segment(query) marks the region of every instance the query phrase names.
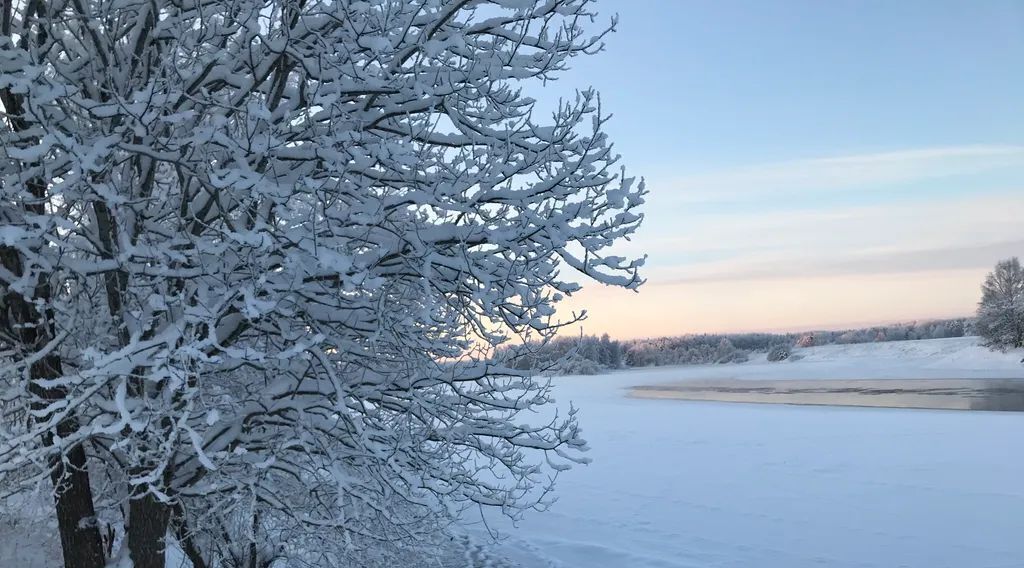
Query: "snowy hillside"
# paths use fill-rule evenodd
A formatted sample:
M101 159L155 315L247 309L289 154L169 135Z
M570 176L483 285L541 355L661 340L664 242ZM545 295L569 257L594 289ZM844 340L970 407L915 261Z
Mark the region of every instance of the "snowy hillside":
M978 337L957 338L823 346L795 349L791 360L771 363L761 354L742 364L684 366L644 368L620 372L615 375L627 375L632 385L695 379L729 378L735 379L874 379L955 378L959 379L982 378L1024 378L1024 350L1016 350L1005 353L990 350L981 345Z
M956 338L843 345L829 345L796 350L804 362L831 362L842 361L852 363L868 360L898 361L910 365L917 365L931 369L966 370L990 372L1017 371L1023 377L1021 359L1024 355L1024 350L1017 350L1006 353L991 350L981 345L979 337Z

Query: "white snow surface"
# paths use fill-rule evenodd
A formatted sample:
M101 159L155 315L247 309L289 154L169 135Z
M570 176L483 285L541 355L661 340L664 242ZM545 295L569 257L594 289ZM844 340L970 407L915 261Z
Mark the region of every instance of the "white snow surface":
M702 378L770 379L885 378L1024 378L1023 352L996 353L979 346L975 337L811 348L796 351L803 359L774 364L758 359L745 364L651 368L600 375L556 378L554 384L560 403L579 406L593 463L562 473L557 486L559 501L548 511L529 514L516 528L500 517L488 520L504 537L494 544L479 524L469 526L459 552L444 568L1024 568L1024 413L768 405L633 399L625 396L629 386ZM0 568L40 568L58 565L60 554L51 522L15 523L0 516Z
M993 351L983 346L977 337L957 338L840 345L831 345L793 349L793 359L774 363L767 362L765 354L754 355L748 363L720 365L695 365L636 369L612 374L616 376L628 375L623 386L674 382L682 380L723 378L736 379L929 379L1024 378L1024 349L1005 352Z
M980 412L771 405L630 399L625 396L626 387L692 378L782 379L843 378L1024 378L1021 350L1002 355L979 346L975 337L811 348L796 351L804 357L794 362L644 369L590 377L564 377L554 380L560 402L578 405L593 464L564 472L557 486L559 500L548 512L530 514L516 527L497 519L490 522L507 536L487 549L490 555L521 567L660 568L896 568L1024 568L1024 413ZM478 563L469 566L507 565Z

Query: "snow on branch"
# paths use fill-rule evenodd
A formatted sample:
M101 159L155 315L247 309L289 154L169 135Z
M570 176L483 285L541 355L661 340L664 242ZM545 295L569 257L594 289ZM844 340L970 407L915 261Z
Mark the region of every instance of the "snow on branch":
M556 304L584 278L635 289L642 260L617 257L612 246L638 229L645 189L621 171L603 129L606 119L595 91L568 93L550 114L525 94L544 88L576 57L597 51L614 23L601 27L588 0L442 0L402 1L255 0L197 1L79 0L61 5L16 4L12 30L0 37L0 101L5 109L0 137L0 290L2 294L0 400L0 480L44 480L73 448L86 448L100 513L117 516L124 500L154 499L170 510L170 526L205 537L178 538L213 555L220 534L258 512L262 530L302 533L308 549L349 558L341 549L382 541L414 541L467 509L485 505L514 516L546 502L554 473L585 458L575 410L557 413L547 384L521 372L488 364L488 350L522 334L547 337L560 327Z

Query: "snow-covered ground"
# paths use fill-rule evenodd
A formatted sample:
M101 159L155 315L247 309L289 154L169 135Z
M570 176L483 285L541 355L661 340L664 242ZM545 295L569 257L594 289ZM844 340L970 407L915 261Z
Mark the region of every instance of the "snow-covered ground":
M453 543L464 549L444 567L612 568L1024 568L1024 413L977 412L762 405L630 399L624 396L630 386L701 378L774 379L883 378L1024 378L1023 352L999 354L978 346L975 338L821 347L799 350L800 360L773 364L759 359L745 364L644 369L597 376L557 378L555 384L560 403L579 406L593 464L563 473L557 488L560 500L547 512L530 514L517 528L498 518L490 523L507 537L498 544L491 543L480 526L469 527L467 538ZM59 565L59 548L45 523L13 526L0 517L0 568L41 568Z
M829 345L793 350L794 359L775 363L767 362L764 354L754 355L748 363L732 365L696 365L637 369L612 375L618 379L635 384L654 384L691 379L725 378L742 379L918 379L938 378L959 379L984 378L1024 378L1024 351L996 352L980 345L977 337L841 345Z
M59 542L56 536L55 522L50 519L53 514L51 502L44 497L23 499L16 497L0 498L0 568L54 568L62 566L62 555Z
M488 555L524 567L705 568L709 567L828 568L1024 568L1024 413L978 412L760 405L629 399L623 395L629 386L696 378L971 378L1024 377L1023 353L998 354L980 347L974 338L961 339L819 347L798 351L804 358L794 362L646 369L592 377L564 377L555 380L559 401L579 406L593 464L564 473L558 484L559 502L548 512L530 515L517 527L495 520L508 539L489 547Z

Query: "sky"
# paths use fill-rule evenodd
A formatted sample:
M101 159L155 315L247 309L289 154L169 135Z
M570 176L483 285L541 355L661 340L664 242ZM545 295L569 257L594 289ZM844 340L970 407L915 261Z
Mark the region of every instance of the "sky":
M998 260L1024 252L1024 1L780 1L598 0L604 22L617 11L620 20L603 53L575 60L573 68L544 89L544 96L593 85L601 94L603 108L614 116L606 128L629 174L644 177L649 191L642 230L618 251L648 255L645 284L637 294L592 283L560 308L566 312L588 309L584 332L627 338L708 332L817 329L972 315L983 277Z

